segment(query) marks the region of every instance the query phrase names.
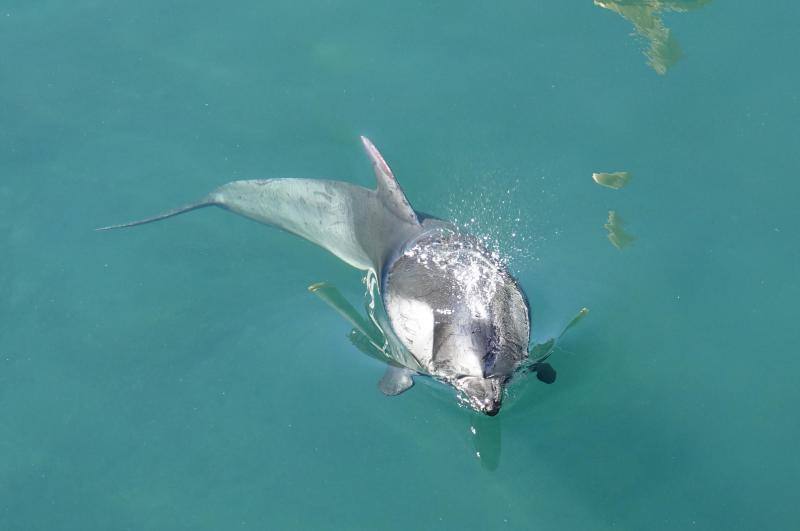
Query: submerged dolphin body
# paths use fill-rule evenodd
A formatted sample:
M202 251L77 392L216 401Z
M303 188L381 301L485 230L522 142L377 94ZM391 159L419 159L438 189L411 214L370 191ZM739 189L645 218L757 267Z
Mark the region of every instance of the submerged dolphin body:
M527 360L530 331L530 313L526 297L497 255L487 250L477 238L460 232L452 223L420 215L413 210L382 156L368 138L362 137L362 142L373 164L377 182L375 191L345 182L305 179L280 179L235 181L221 186L199 201L144 220L100 228L104 230L135 226L160 220L202 207L218 206L254 220L286 230L319 245L353 267L365 271L376 283L389 322L380 327L404 347L405 355L386 354L389 365L380 385L385 394L399 394L413 385L412 374L417 373L431 376L454 387L463 403L477 411L493 416L500 410L505 386Z

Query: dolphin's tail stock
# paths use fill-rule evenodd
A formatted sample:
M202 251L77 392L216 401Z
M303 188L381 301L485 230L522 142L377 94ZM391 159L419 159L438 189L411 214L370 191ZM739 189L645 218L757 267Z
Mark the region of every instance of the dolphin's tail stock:
M199 201L166 211L158 215L140 220L119 224L101 227L94 229L97 231L102 231L125 228L146 224L158 221L201 208L212 206L218 206L220 203L213 196L208 196Z

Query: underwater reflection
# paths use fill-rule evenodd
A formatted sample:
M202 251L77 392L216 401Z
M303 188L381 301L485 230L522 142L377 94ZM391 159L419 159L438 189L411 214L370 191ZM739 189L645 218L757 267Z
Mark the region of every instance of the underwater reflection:
M608 218L604 226L608 233L607 236L609 240L616 248L620 250L629 245L635 240L635 237L625 231L623 227L624 223L621 217L617 215L614 210L608 212Z
M665 26L660 15L665 12L685 12L699 8L711 2L711 0L594 0L594 5L616 12L632 24L636 33L648 41L649 46L644 53L648 60L648 64L660 75L666 74L667 70L679 60L682 54L679 44L672 35L670 29Z
M475 456L479 461L482 467L488 470L493 471L497 469L500 462L502 446L502 421L500 417L493 418L482 415L471 413L469 430Z

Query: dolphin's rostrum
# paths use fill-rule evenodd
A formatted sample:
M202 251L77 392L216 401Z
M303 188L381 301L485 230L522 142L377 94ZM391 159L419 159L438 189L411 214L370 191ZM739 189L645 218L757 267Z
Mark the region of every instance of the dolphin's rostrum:
M493 416L500 410L505 386L516 372L534 371L548 354L529 360L530 314L526 296L498 256L483 246L480 239L460 231L453 223L415 213L380 153L366 137L360 137L374 167L377 183L375 191L345 182L305 179L236 180L218 188L199 201L144 220L97 229L104 230L142 225L206 206L216 206L296 234L324 248L351 266L367 272L380 295L389 322L379 323L380 336L401 345L401 349L384 348L387 371L379 386L387 394L399 394L413 385L412 374L428 375L455 388L462 403L475 410Z

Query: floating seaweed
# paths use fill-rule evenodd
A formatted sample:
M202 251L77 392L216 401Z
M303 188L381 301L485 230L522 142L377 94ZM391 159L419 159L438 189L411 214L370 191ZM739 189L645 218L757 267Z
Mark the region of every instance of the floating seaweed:
M605 187L617 190L625 187L632 177L630 173L622 171L623 172L603 173L593 173L592 176L593 180L598 184Z
M711 2L711 0L594 0L594 4L600 7L614 11L633 24L636 33L648 41L649 47L644 53L648 60L648 64L661 76L682 57L682 52L678 43L672 35L670 29L664 25L660 15L665 12L684 12L697 9Z
M608 239L616 248L620 250L629 245L635 240L635 237L626 232L623 228L624 222L613 210L608 213L608 219L604 227L608 233Z

